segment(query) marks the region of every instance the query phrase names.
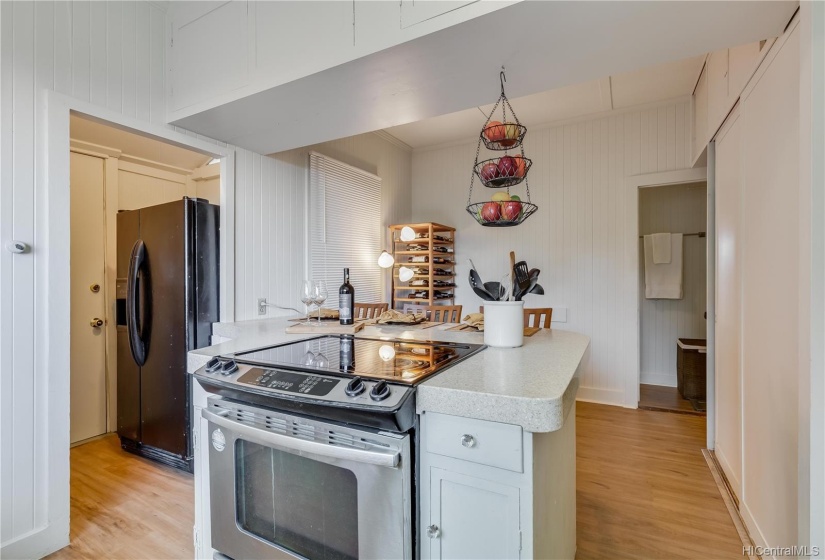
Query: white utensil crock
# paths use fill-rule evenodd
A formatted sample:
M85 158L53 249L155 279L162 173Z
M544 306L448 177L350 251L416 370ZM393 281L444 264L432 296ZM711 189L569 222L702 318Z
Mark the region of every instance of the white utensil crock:
M494 302L484 301L484 342L487 346L508 348L519 347L523 345L523 328L524 322L523 311L524 301L500 301Z

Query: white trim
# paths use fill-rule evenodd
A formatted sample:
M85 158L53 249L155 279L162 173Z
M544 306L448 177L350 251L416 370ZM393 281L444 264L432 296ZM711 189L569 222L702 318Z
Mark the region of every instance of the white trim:
M640 378L640 383L643 384L660 386L671 387L677 387L677 379L676 374L646 373L641 373Z
M170 174L186 176L192 173L193 170L179 167L150 160L127 154L122 154L120 158L122 162L127 162L133 164L156 169Z
M385 141L408 152L412 152L413 148L401 140L385 130L378 130L371 133L375 135Z
M625 179L626 191L626 222L629 226L625 243L625 293L634 294L628 299L631 303L625 314L632 322L633 326L630 330L630 340L631 368L626 375L624 387L624 407L637 408L639 399L640 369L640 321L639 317L641 301L639 295L639 244L638 240L639 230L639 189L642 188L705 181L707 177L707 168L691 168L681 170L630 176ZM713 241L708 238L708 244Z
M69 491L69 421L70 357L70 296L68 283L64 280L70 274L70 217L69 213L70 113L78 112L121 129L130 129L188 149L222 158L221 199L221 283L223 297L228 286L231 291L234 266L234 219L234 168L233 149L186 136L169 128L113 113L107 109L46 89L37 92L37 122L35 154L35 166L39 171L35 179L36 225L37 237L32 250L39 255L35 292L34 334L37 346L34 371L36 418L42 419L33 429L35 439L40 442L35 457L34 531L5 545L0 552L1 556L18 556L14 551L23 551L26 556L45 554L68 544L70 508ZM223 298L221 309L221 321L233 321L233 306Z
M716 159L716 139L710 141L707 147L707 173L706 194L707 198L706 215L707 224L706 229L706 351L706 408L707 412L706 431L706 447L710 450L715 449L716 413L715 391L716 387L715 378L715 362L716 288L716 188L715 181Z
M623 406L623 391L615 389L608 389L588 387L581 387L580 385L576 396L576 400L586 402L619 406Z
M70 149L75 152L102 158L112 157L119 158L123 154L121 150L71 138L70 141Z
M197 182L214 179L220 177L220 163L213 163L193 170L189 178L193 181Z
M141 163L137 163L127 160L126 156L122 156L119 160L119 171L122 171L138 175L150 177L180 184L186 184L188 175L175 172L170 172L155 166L151 166Z

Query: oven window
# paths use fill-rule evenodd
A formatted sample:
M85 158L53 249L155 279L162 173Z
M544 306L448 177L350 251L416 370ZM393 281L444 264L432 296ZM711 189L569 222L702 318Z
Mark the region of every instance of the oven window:
M358 558L358 529L357 480L353 471L239 439L236 442L236 484L237 522L243 530L308 558L328 560Z

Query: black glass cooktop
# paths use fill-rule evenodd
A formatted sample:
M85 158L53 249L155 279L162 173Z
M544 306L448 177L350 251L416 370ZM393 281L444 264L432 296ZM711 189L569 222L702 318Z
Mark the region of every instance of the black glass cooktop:
M338 335L327 335L305 340L243 352L228 356L239 362L271 368L284 368L307 372L334 373L350 376L357 375L368 378L385 379L408 384L413 384L484 349L484 345L443 342L434 342L394 339L387 340Z

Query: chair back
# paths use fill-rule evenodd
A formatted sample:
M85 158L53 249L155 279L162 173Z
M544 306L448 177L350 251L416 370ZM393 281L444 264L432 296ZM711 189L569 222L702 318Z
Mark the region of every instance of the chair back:
M524 309L524 326L527 327L551 328L552 308L535 308L531 309Z
M523 310L524 314L524 327L528 327L551 328L552 308L538 308L528 309L526 308ZM484 313L484 306L480 306L480 312Z
M389 304L387 303L354 303L354 319L371 319L376 318L383 312L388 310Z
M436 322L455 323L459 323L461 319L462 305L456 305L451 306L443 305L436 305L432 306L409 304L404 304L402 311L405 313L424 313L429 321Z

